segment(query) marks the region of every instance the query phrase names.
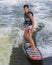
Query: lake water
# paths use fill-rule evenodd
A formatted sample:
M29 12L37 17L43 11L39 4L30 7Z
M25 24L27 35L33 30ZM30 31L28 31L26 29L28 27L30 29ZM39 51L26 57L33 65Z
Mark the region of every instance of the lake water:
M41 31L38 31L36 36L36 40L37 46L41 52L43 57L43 59L45 59L43 63L44 65L48 64L46 65L52 65L51 61L49 60L52 60L52 0L38 0L40 1L35 0L31 1L33 0L28 1L30 0L18 0L20 1L16 0L11 1L13 0L0 0L0 65L25 65L26 62L26 65L30 65L30 64L26 58L20 45L22 44L23 40L23 33L24 33L20 28L22 25L24 20L23 15L24 14L23 7L24 4L29 4L30 8L30 9L34 14L35 25L34 26L35 29L38 28L39 24L40 26L44 25L44 26ZM48 62L45 62L46 61Z

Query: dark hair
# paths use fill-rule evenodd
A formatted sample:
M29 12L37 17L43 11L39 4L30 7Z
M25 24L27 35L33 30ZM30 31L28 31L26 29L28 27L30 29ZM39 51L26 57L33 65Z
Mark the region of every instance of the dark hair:
M29 8L29 4L28 6L27 4L22 7L24 8L26 7Z

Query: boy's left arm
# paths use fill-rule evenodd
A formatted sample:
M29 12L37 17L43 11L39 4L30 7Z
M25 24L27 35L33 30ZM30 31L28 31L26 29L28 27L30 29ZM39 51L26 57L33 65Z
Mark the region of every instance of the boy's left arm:
M29 16L32 22L32 32L34 32L34 18L30 12L29 15Z

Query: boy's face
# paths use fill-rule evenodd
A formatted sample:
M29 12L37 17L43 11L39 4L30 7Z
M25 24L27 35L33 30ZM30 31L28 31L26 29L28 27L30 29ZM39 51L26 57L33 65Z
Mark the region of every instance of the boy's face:
M25 13L28 13L29 9L28 7L25 7L24 10Z

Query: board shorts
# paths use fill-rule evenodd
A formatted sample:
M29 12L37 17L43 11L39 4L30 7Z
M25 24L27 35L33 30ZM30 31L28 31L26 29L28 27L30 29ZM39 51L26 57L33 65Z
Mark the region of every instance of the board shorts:
M25 32L29 33L30 32L28 31L32 29L32 25L27 26L25 28Z

